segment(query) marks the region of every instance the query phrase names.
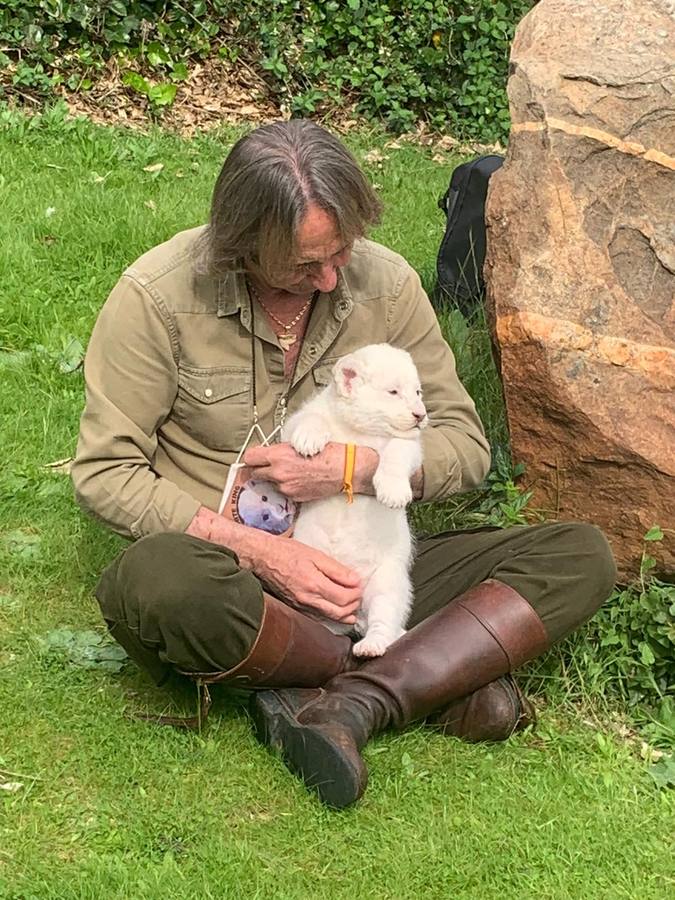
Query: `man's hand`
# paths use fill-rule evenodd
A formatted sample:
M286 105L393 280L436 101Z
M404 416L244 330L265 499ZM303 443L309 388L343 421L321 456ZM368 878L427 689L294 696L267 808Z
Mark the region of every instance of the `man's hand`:
M302 457L287 443L249 448L245 453L243 462L254 470L254 477L275 483L283 495L297 502L302 502L319 499L340 493L343 484L345 453L345 444L330 442L321 452L310 458ZM377 466L378 454L370 448L358 447L354 480L355 490L359 493L373 493L372 478Z
M312 608L334 620L353 625L356 619L355 613L361 603L362 589L358 574L321 552L295 540L270 535L260 530L236 523L204 507L200 508L187 528L186 533L230 548L237 553L240 565L251 570L279 596L295 606Z
M357 573L319 551L292 539L270 537L265 543L263 552L258 556L253 567L256 574L273 589L274 593L298 607L309 607L338 622L353 624L362 598L362 589L360 579Z

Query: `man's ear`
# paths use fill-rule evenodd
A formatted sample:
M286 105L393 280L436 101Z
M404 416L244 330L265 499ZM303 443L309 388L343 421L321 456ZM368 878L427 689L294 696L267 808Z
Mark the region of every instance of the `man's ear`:
M355 390L363 381L359 366L352 355L348 355L338 360L333 369L333 376L339 395L343 397L349 397L353 396Z

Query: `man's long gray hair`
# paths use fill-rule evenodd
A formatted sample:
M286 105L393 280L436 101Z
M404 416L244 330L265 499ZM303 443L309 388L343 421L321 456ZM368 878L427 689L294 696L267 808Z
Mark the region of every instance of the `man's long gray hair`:
M310 203L314 203L334 216L341 236L345 244L365 235L369 226L379 222L382 205L353 156L339 140L323 128L308 120L292 120L262 126L239 140L227 156L215 186L209 224L199 244L200 268L215 276L244 269L247 261L253 261L273 282L275 274L285 271L296 254L295 238L298 227Z

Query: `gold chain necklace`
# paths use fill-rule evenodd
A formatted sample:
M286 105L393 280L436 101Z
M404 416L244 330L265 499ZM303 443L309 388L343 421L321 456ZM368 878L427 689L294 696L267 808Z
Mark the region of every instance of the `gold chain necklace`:
M311 305L315 295L314 293L291 322L285 323L278 318L263 302L259 294L251 282L247 282L249 288L254 298L272 320L282 327L283 332L277 335L279 342L284 352L288 352L290 348L297 340L298 336L290 331L302 318Z

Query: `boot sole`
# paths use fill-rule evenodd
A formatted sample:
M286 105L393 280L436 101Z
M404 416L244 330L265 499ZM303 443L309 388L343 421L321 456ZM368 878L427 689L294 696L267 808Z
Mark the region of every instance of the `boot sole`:
M256 737L260 743L281 753L290 770L302 779L307 787L317 792L321 801L332 808L342 809L356 802L365 791L368 776L366 767L355 749L351 752L318 728L301 725L285 707L274 691L256 692L252 697L250 710Z

